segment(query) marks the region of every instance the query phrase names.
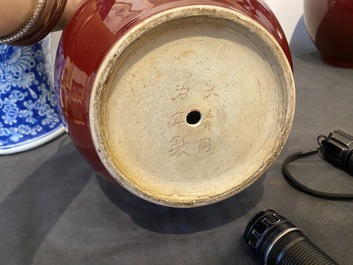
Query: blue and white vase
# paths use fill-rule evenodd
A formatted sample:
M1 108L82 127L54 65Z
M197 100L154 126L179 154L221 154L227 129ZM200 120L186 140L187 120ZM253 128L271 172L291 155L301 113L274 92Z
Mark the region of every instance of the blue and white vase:
M0 155L17 153L31 149L47 143L65 132L57 111L57 102L53 84L53 65L51 52L51 40L49 36L46 39L32 46L19 47L7 45L0 45Z

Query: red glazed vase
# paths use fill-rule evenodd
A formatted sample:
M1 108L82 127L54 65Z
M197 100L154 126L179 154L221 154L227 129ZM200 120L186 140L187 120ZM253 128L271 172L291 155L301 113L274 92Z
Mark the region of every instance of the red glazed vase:
M288 136L293 120L295 96L291 57L285 36L275 16L261 0L133 0L129 1L99 0L85 0L64 30L57 54L56 71L56 86L60 99L62 115L73 143L95 170L114 183L121 185L139 197L157 204L175 207L192 207L210 204L223 200L241 191L257 180L269 167L278 155Z
M309 34L322 56L324 62L335 66L347 68L353 68L353 1L349 0L304 0L304 15L305 21Z

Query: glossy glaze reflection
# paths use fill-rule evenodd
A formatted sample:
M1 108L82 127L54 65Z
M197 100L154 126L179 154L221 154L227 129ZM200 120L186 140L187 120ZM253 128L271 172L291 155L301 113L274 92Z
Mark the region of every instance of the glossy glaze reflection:
M353 68L353 2L348 0L304 0L304 14L305 20L309 34L322 56L323 61L329 64L340 67L349 68Z

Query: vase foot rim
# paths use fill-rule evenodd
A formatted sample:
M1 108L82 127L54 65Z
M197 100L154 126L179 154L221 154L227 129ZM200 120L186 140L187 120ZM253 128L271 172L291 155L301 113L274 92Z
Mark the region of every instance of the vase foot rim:
M98 72L92 91L90 110L90 121L93 139L97 152L106 168L119 184L140 197L158 204L176 207L193 207L213 203L229 197L243 190L259 178L274 160L283 146L289 132L293 117L295 96L292 70L284 53L274 38L260 25L238 12L214 6L189 6L167 11L149 19L128 32L110 51Z

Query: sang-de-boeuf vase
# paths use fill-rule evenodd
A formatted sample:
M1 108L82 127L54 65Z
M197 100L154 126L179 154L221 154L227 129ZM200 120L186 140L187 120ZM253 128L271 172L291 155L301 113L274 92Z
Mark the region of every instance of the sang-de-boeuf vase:
M194 207L214 203L225 199L243 190L256 181L269 167L276 158L286 141L292 124L295 101L295 93L291 57L286 39L280 25L272 12L262 1L248 0L146 0L117 1L111 0L85 0L81 5L64 30L57 54L56 73L56 87L60 100L62 113L69 135L77 148L94 169L111 181L122 186L139 197L158 204L175 207Z

